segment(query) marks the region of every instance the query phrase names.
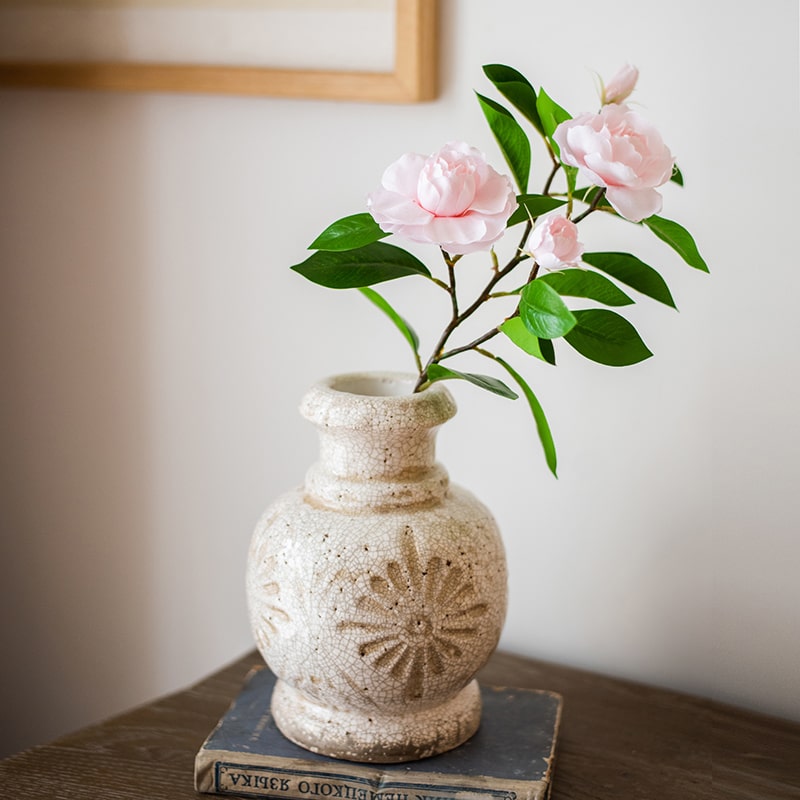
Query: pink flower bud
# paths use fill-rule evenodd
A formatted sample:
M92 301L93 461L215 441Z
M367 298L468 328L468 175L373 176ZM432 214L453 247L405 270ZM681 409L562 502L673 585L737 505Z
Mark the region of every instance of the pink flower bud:
M579 261L584 250L584 246L578 241L578 230L576 224L562 216L556 215L549 215L539 220L529 240L529 247L537 263L544 269L551 270L560 268L564 266L576 266Z
M615 103L619 104L624 102L634 90L639 74L638 70L634 65L626 64L613 76L607 84L603 86L601 96L601 101L603 105Z

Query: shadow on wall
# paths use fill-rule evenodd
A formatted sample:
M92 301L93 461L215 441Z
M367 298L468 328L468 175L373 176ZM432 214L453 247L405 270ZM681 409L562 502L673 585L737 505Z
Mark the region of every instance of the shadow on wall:
M0 673L0 756L50 738L142 698L154 675L153 609L148 587L152 582L150 512L147 492L148 410L145 396L145 285L142 194L143 106L113 95L47 92L8 93L4 96L0 140L3 179L0 298L2 337L2 534L0 554L4 568L0 635L4 651Z

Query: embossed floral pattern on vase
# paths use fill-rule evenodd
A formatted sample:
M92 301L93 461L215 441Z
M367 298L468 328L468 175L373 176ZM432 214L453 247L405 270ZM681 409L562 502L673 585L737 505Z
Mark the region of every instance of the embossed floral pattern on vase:
M280 587L276 579L276 557L264 554L265 544L264 540L259 540L256 544L251 555L251 560L254 565L253 582L253 589L259 596L257 616L254 626L255 637L260 649L264 650L269 648L272 640L279 634L279 626L291 620L288 615L279 605Z
M364 621L339 622L338 629L344 632L352 631L365 636L358 644L359 656L371 659L374 668L386 671L394 678L403 683L405 700L416 700L424 697L431 679L445 672L447 666L463 656L466 649L473 645L480 632L476 622L487 615L487 602L477 602L473 585L465 570L436 555L422 564L411 527L404 531L400 546L402 561L388 561L384 575L371 575L369 579L370 593L359 597L355 607L364 614Z

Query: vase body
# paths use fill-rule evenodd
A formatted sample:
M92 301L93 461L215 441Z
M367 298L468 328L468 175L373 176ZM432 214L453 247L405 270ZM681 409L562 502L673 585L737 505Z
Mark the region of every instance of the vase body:
M450 484L446 470L434 460L436 428L456 413L451 395L440 383L413 395L413 378L390 372L339 376L314 386L302 400L301 413L320 430L320 458L309 470L303 487L281 496L264 514L254 532L247 565L247 593L251 625L259 650L278 679L272 699L272 715L286 737L312 751L355 761L395 762L418 759L451 749L473 735L480 721L480 694L473 676L495 650L505 616L507 587L505 555L497 527L489 511L469 492Z

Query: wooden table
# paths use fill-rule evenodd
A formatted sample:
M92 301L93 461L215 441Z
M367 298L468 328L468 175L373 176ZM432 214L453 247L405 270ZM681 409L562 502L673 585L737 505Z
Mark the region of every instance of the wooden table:
M701 699L498 652L479 676L486 684L552 689L565 697L552 800L690 800L697 798L752 800L800 799L800 725L736 709ZM177 800L198 798L193 789L193 762L196 751L238 691L247 670L261 659L253 652L187 690L166 697L112 719L0 761L0 798L62 800Z

